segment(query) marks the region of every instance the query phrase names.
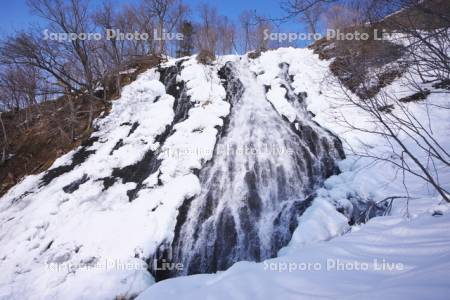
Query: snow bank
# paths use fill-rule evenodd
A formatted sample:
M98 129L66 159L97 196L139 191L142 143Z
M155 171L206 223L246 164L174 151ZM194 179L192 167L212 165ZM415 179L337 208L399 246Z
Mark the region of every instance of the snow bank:
M137 300L164 299L320 299L447 299L450 292L448 277L450 273L450 233L447 229L450 225L450 215L446 206L444 216L422 215L412 220L406 220L401 217L386 217L373 219L359 230L324 243L312 244L291 252L286 255L260 263L242 262L237 263L227 271L216 274L195 275L163 281L154 285L139 296Z
M224 101L226 94L217 75L218 68L197 64L195 59L192 58L185 63L179 79L185 82L188 90L187 94L190 96L190 100L195 103L195 106L189 110L189 117L184 121L179 123L174 126L175 133L168 138L162 149L163 154L160 156L163 160L161 167L162 174L161 179L165 182L180 174L186 174L195 170L199 170L205 162L209 161L212 157L218 131L217 129L223 126L223 118L229 114L230 110L230 106L228 102Z
M156 284L140 295L137 299L193 299L197 298L220 299L321 299L325 298L354 299L422 299L426 298L446 299L450 291L447 278L450 274L449 254L450 246L450 237L447 229L450 223L449 208L433 190L417 178L408 174L403 179L397 168L387 163L374 164L372 160L358 158L347 151L347 159L340 163L341 174L328 179L319 191L313 204L299 219L299 225L294 233L290 244L279 252L279 257L259 263L239 262L226 271L215 274L196 275L168 280ZM340 121L344 115L353 122L370 130L373 126L368 117L355 108L344 105L340 99L344 96L343 91L330 84L329 62L321 61L307 49L287 49L265 52L250 67L262 85L268 86L267 99L278 112L292 122L298 117L295 105L285 99L286 91L280 78L280 63L287 62L295 93L307 92L306 105L314 115L314 120L343 139L348 150L371 144L376 155L386 153L390 146L382 139L374 135L351 130ZM367 225L349 227L347 218L335 210L337 206L350 215L354 205L348 200L355 197L376 202L393 195L405 195L404 184L408 185L409 205L402 199L395 200L391 217L380 217L372 219ZM433 119L433 133L446 149L450 148L447 137L449 127L447 111L438 108L448 104L448 99L442 94L436 93L429 96L427 100L434 105L426 106L421 103L412 103L408 106L420 120L426 120L429 113ZM400 78L384 89L401 97L411 94L411 90L407 89L406 79ZM351 270L326 269L328 264L335 265L349 263ZM443 184L449 186L450 175L440 172L439 177ZM363 264L368 266L366 271L353 269ZM413 142L402 136L408 146L413 147ZM320 266L319 270L313 270L316 263ZM407 212L410 219L404 219Z
M223 125L222 118L229 114L229 105L224 100L225 92L217 76L217 68L200 66L192 59L186 63L179 79L186 82L188 95L195 104L188 112L188 118L177 124L172 124L174 119L174 98L166 92L165 87L159 80L159 73L153 69L141 74L136 81L124 87L121 98L113 103L112 111L105 117L95 121L96 132L92 135L91 144L68 153L56 161L51 169L58 171L54 178L45 174L27 177L0 200L0 241L2 245L0 252L0 299L112 299L120 296L133 297L154 282L148 270L146 259L154 253L157 246L173 233L179 206L187 198L193 197L200 192L200 184L194 172L211 158L219 127ZM153 153L159 153L160 167L143 182L135 198L131 203L128 193L140 184L115 175L120 170L125 175L127 169L143 161ZM166 141L158 138L173 126ZM41 183L47 175L49 184ZM78 158L80 151L86 155ZM204 151L197 151L201 146Z
M7 193L0 201L0 299L112 299L118 296L133 297L155 283L148 271L147 259L161 242L172 237L178 208L184 200L200 193L200 184L196 174L212 156L218 132L230 110L217 72L223 62L213 66L199 65L189 58L178 78L185 82L192 106L186 119L173 125L175 99L167 94L157 71L151 70L140 75L137 80L124 88L121 100L115 101L109 115L95 122L96 129L90 144L66 154L54 163L53 170L71 169L52 179L48 185L42 184L45 173L29 176ZM289 246L280 251L280 257L261 263L239 262L227 271L212 275L200 275L168 280L154 285L141 294L139 299L202 298L216 299L281 298L285 299L314 298L348 298L445 299L450 292L448 283L450 243L449 231L450 215L432 190L414 177L405 176L411 198L409 210L412 221L404 220L405 202L395 201L392 217L375 218L366 226L352 228L351 233L338 237L349 230L345 217L333 208L352 209L348 198L357 195L377 202L388 196L404 194L402 179L395 168L385 163L373 165L371 161L349 155L340 165L341 174L328 179L318 192L316 200L301 218ZM295 94L306 93L305 103L317 122L345 140L347 148L356 147L362 142L374 145L373 150L383 154L389 145L379 138L350 130L337 121L341 115L350 116L353 121L371 128L367 116L339 102L339 92L327 82L329 62L319 60L310 50L287 48L266 52L249 64L259 83L268 87L266 97L276 110L293 124L302 118L298 105L285 97L289 90L283 87L287 80L280 71L280 63L288 63L287 76ZM430 108L414 102L408 107L423 119L432 114L435 121L433 131L448 150L448 112L438 107L449 102L442 94L431 94L427 100L437 105ZM142 187L131 203L127 192L137 188L138 183L113 177L114 170L122 170L143 160L150 153L155 153L161 162L160 166L142 182ZM310 271L280 272L279 268L293 262L326 264L328 259L370 264L368 271ZM373 259L403 264L404 270L382 271L374 269ZM409 93L399 79L387 88L401 95ZM450 174L440 174L440 181L450 185ZM166 140L162 142L157 138L167 132L167 128L171 129ZM80 149L86 154L77 165ZM226 56L225 61L241 58ZM278 270L266 270L271 266Z

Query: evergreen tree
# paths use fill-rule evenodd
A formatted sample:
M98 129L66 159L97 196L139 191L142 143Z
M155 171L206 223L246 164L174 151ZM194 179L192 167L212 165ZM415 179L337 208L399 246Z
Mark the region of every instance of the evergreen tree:
M183 21L180 27L180 31L183 35L183 39L179 41L176 53L177 58L178 57L191 56L193 52L194 48L194 28L191 22L187 21Z

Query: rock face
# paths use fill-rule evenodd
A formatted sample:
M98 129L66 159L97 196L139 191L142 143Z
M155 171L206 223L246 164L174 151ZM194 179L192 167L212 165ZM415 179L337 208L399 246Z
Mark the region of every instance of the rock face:
M213 272L226 269L236 262L242 260L259 261L276 256L278 250L288 243L298 223L298 218L310 205L314 197L314 191L328 177L339 172L335 162L344 156L340 140L313 122L303 103L305 94L295 94L291 85L287 64L280 64L280 74L272 86L265 86L259 83L256 74L248 70L248 65L243 62L226 63L219 73L227 93L227 100L231 106L231 111L219 136L214 152L213 158L199 173L202 190L198 196L185 200L179 211L173 240L164 242L155 257L161 262L183 263L183 270L152 270L157 280L179 275ZM297 116L289 119L268 100L265 94L277 89L283 90L285 95L281 100L286 102L296 109Z

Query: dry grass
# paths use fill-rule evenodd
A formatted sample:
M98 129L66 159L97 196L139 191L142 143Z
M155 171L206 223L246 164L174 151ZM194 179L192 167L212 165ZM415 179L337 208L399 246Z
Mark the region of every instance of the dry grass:
M216 59L215 54L209 50L203 49L201 49L196 58L198 63L208 65L208 64L212 64Z

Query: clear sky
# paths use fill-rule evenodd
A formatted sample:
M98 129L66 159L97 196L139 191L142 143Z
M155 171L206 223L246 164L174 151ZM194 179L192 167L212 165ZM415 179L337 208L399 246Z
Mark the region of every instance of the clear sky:
M220 13L236 20L242 10L256 10L259 15L281 16L281 10L279 7L279 1L275 0L208 0L185 0L184 2L191 6L194 14L195 14L195 8L201 3L207 3L217 7ZM0 0L0 33L2 36L10 34L17 30L23 29L28 27L30 23L39 21L38 19L32 16L26 4L26 0ZM136 2L139 0L110 0L114 3L118 5L132 2ZM103 0L90 0L92 5L100 5ZM299 30L296 25L288 24L287 26L291 27L294 30Z

